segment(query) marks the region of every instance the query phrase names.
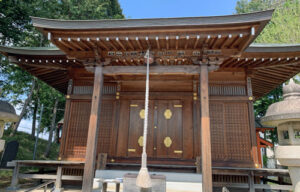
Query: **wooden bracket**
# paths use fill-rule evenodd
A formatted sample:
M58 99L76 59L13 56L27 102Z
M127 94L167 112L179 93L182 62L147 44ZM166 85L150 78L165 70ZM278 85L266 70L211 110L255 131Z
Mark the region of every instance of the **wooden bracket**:
M90 72L94 73L96 65L97 66L102 66L109 65L111 62L111 58L105 58L100 60L99 57L97 60L97 57L95 61L94 59L89 59L83 62L83 66L84 65L86 70Z

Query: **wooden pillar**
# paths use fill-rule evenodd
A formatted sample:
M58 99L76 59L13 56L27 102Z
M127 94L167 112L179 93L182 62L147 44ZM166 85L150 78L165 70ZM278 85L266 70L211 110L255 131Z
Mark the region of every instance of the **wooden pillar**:
M19 179L19 172L20 166L18 162L16 162L13 172L11 183L10 187L7 188L7 191L13 191L18 189Z
M64 190L61 188L62 184L62 179L61 181L62 177L62 166L58 166L57 171L56 177L55 188L54 192L61 192Z
M64 157L66 150L66 140L68 133L70 113L71 103L70 95L72 94L73 86L73 81L71 78L68 83L67 93L66 98L65 110L64 115L64 120L63 124L62 135L60 145L60 150L58 160L60 160L64 159ZM58 133L58 138L59 136L59 131Z
M249 119L250 132L251 140L251 145L252 147L251 152L254 164L254 165L257 169L259 167L258 156L257 144L256 135L255 119L253 103L253 95L252 88L251 77L247 77L247 92L249 99L248 105Z
M205 192L212 192L212 172L211 151L211 141L210 126L209 105L209 95L208 74L208 68L207 64L201 64L200 79L200 88L201 120L201 144L202 166L202 191Z
M91 111L89 123L88 134L86 152L85 160L84 173L83 178L82 191L86 192L90 192L92 191L95 167L97 150L98 133L100 122L100 116L102 99L103 77L103 70L102 66L97 66L95 67L94 78L94 83L93 94L92 98Z

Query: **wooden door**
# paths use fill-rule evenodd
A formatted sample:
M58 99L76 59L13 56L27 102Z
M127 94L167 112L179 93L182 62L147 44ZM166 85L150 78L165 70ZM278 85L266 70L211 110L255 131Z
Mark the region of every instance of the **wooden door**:
M142 152L143 141L143 137L144 119L145 118L144 113L144 101L142 100L132 100L130 103L129 120L128 141L128 157L140 157ZM153 101L149 101L149 107L148 126L147 147L147 153L149 157L151 157L153 153Z
M156 107L157 112L156 145L156 158L182 158L183 150L183 143L182 134L183 130L182 111L182 102L179 100L161 100L157 102Z

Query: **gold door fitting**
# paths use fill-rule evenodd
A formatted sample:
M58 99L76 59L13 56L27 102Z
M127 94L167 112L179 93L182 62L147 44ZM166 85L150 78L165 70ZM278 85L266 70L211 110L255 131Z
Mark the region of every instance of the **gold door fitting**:
M168 119L166 120L171 119L172 115L172 111L170 109L166 109L164 113L164 114L165 119Z
M182 108L182 105L174 105L175 108Z
M139 114L139 115L141 119L145 119L145 111L146 110L142 109Z
M143 136L140 136L138 140L138 143L140 147L143 147Z
M128 152L136 152L136 149L128 149Z
M169 148L172 144L172 139L169 137L165 137L164 142L165 147Z
M174 153L178 154L182 154L184 152L181 150L174 150Z

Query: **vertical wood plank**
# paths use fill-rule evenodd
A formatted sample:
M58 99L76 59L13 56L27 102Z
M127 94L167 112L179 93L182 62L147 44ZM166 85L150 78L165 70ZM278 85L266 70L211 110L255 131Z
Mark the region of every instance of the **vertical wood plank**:
M198 106L198 86L196 81L193 81L193 105L192 103L193 111L193 134L194 134L193 138L194 142L193 146L194 150L194 157L200 156L200 145L201 145L199 141L201 136L197 133L201 131L199 129L199 125L198 121L200 117L200 115L198 115L199 111Z
M154 101L154 120L153 120L154 125L153 136L154 134L153 139L153 156L156 157L157 155L157 142L158 126L158 101L156 101L158 100Z
M250 132L251 140L251 147L252 145L251 152L252 156L254 164L256 164L253 166L258 166L259 163L258 162L257 144L256 137L255 119L254 113L253 100L252 90L252 86L251 77L247 76L247 92L249 99L248 105L249 117Z
M193 144L194 140L193 129L193 116L190 114L193 114L193 109L192 111L193 106L192 105L192 101L189 99L185 99L183 102L183 114L182 112L183 118L183 158L186 159L191 159L193 158L194 150Z
M200 93L201 115L201 143L202 165L202 176L203 180L202 185L202 191L208 192L212 192L212 172L211 151L211 144L210 125L209 106L208 73L208 67L205 63L201 65L200 78Z
M122 157L127 156L128 137L129 121L129 111L130 113L129 106L129 101L127 100L121 100L120 107L120 112L119 127L117 133L117 140L116 156L118 157Z
M67 95L66 99L65 109L64 116L64 122L62 132L63 130L62 134L60 148L59 156L59 160L64 158L65 151L66 141L68 131L68 127L70 115L70 111L71 99L67 96L72 94L73 82L73 81L71 78L68 83Z
M85 162L83 180L82 191L88 192L92 191L92 189L95 167L96 159L97 147L98 133L100 125L100 116L102 99L103 77L103 70L102 66L97 66L96 68L95 66L94 83L91 111L89 123L88 135Z
M120 97L121 85L119 81L117 85L117 90L116 101L114 103L113 123L111 137L110 148L110 152L109 156L112 157L116 156L116 148L117 134L119 125L120 113Z
M196 173L200 174L201 172L201 158L202 157L198 156L196 158Z

